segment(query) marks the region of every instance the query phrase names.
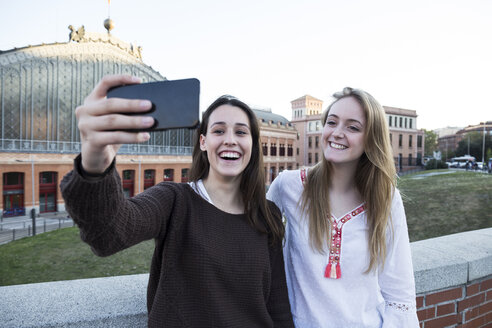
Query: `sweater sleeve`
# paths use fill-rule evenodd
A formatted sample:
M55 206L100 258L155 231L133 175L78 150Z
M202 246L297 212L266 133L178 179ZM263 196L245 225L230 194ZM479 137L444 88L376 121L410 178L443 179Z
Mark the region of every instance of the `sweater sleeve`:
M282 246L280 241L274 245L269 245L270 260L271 266L271 286L270 293L267 304L268 310L273 321L275 328L286 327L294 327L290 306L287 289ZM272 203L271 206L272 212L277 220L281 220L281 215L278 209Z
M100 178L88 178L83 176L80 167L80 154L74 161L74 169L63 178L60 187L67 211L80 229L81 239L91 246L94 253L99 256L108 256L145 240L155 238L165 231L175 197L173 192L163 187L154 187L130 199L124 197L120 178L113 164Z
M389 327L418 328L419 324L416 312L416 301L414 277L408 233L406 219L402 200L399 191L395 190L392 203L391 216L392 227L393 233L388 233L387 250L387 254L384 268L379 275L379 283L382 294L385 300L385 309L383 319L383 328Z

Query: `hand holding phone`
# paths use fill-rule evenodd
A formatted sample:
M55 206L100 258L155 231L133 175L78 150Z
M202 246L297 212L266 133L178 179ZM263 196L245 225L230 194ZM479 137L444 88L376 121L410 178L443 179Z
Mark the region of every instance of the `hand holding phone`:
M127 85L114 87L108 90L106 98L142 99L146 99L152 101L152 107L150 111L143 113L125 113L125 115L130 115L149 116L153 117L155 122L153 126L147 129L125 130L134 132L141 131L150 131L163 130L175 128L197 128L199 121L199 97L200 85L199 80L192 78L191 79L173 80Z

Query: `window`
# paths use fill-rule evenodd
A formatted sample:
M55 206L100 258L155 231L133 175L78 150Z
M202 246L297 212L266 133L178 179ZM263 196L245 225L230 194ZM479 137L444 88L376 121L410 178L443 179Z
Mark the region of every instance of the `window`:
M57 196L57 188L56 184L57 178L57 172L40 172L39 199L39 210L41 213L50 212L56 212L57 208L56 200Z
M308 164L312 164L312 154L310 153L308 153Z
M181 171L181 182L188 182L189 174L189 169L187 168L183 168Z
M144 190L148 188L153 186L155 183L155 170L151 169L149 169L144 171Z
M310 135L308 138L308 148L312 148L312 138Z
M122 184L123 182L123 192L125 196L125 197L130 198L128 197L133 197L134 193L134 170L124 170L122 175L123 179Z
M23 180L24 174L19 172L11 172L7 173L4 173L4 186L15 185L23 185Z
M273 142L270 146L270 155L272 156L276 156L277 154L277 149L276 144L273 144Z
M405 128L407 128L407 118L405 118L404 121Z
M262 143L262 148L264 157L265 156L267 156L268 152L268 148L267 143Z
M420 148L422 147L422 135L418 135L417 138L417 147Z
M319 148L319 136L316 136L315 139L315 148Z
M271 177L270 181L274 182L272 181L274 180L276 176L275 175L275 167L270 167L270 179Z
M163 181L174 181L174 169L165 169L164 172L164 177Z
M399 126L400 128L403 127L402 120L403 122L403 118L401 116L399 119Z
M300 148L296 147L296 154L298 157L299 153L299 149Z
M25 215L24 198L24 173L18 172L3 173L3 202L4 206L3 215L5 217L18 216Z
M318 163L319 159L319 154L317 153L315 153L315 163Z
M411 166L412 166L412 154L409 154L408 157L408 165Z
M413 119L410 118L409 121L409 128L412 129L413 128L412 123L413 125Z
M289 144L287 150L287 156L293 156L293 150L292 145Z
M412 148L412 137L414 136L410 135L409 136L409 148Z
M399 147L402 147L403 139L403 135L401 134L399 134L399 145L398 143Z
M285 146L284 144L280 144L279 149L279 155L281 156L285 156Z
M391 128L392 124L392 116L389 116L389 125Z

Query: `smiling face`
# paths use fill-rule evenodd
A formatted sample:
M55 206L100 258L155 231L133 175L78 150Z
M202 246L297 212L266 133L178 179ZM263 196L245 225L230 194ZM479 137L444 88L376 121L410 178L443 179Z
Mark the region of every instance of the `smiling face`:
M200 135L200 149L207 152L207 156L209 164L208 178L224 179L239 178L250 161L252 149L252 138L250 128L250 123L248 117L244 111L238 107L226 104L216 108L209 116L206 135Z
M325 159L334 164L349 163L353 163L357 164L364 151L364 140L366 121L363 109L357 100L351 96L342 98L334 103L329 110L322 134L322 145Z

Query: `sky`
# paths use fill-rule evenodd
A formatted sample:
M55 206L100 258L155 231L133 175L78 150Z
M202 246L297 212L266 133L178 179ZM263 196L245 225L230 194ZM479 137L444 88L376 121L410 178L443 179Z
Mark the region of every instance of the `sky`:
M332 94L348 86L370 92L382 105L417 110L417 128L434 129L450 126L462 127L492 120L492 0L336 0L178 0L112 0L109 9L107 0L15 0L0 0L0 51L39 43L68 42L69 24L77 28L83 25L88 32L105 32L103 22L109 15L116 25L112 34L120 39L143 47L143 61L170 80L195 77L201 81L201 111L222 94L234 95L254 107L269 108L275 113L291 119L291 101L307 94L324 101L323 109L333 101Z

